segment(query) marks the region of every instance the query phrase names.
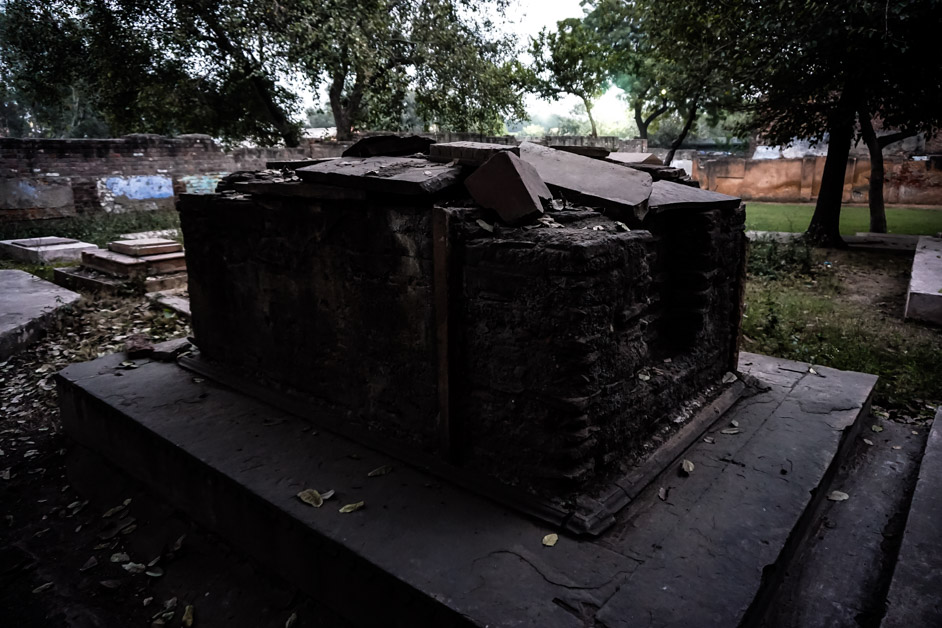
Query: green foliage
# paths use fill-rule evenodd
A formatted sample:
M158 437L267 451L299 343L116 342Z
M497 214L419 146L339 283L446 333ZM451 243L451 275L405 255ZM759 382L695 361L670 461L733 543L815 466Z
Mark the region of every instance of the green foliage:
M174 0L51 0L39 4L30 0L7 0L0 14L0 36L3 42L3 84L16 98L33 136L77 136L147 132L170 134L201 131L233 142L248 138L265 145L282 141L293 146L299 139L298 125L288 120L297 99L277 82L287 70L262 22L269 3L239 0L179 2Z
M356 128L381 127L394 130L415 121L408 111L410 94L414 94L415 114L428 125L456 131L494 132L501 129L502 118L524 118L521 91L524 73L514 58L516 52L511 38L499 34L494 23L484 16L504 8L506 0L302 0L278 6L271 21L290 61L297 66L314 86L326 86L331 110L340 139L349 137Z
M122 213L99 213L81 216L43 221L35 221L4 224L0 225L0 240L21 239L46 236L52 234L95 244L103 248L108 242L118 239L119 234L126 233L180 228L179 215L174 209L162 211L141 211Z
M600 96L608 84L605 53L602 40L597 32L578 19L570 18L558 22L556 33L544 29L531 41L530 52L533 58L533 90L542 97L556 100L563 94L572 94L581 99L591 126L591 136L597 136L597 129L592 114L592 100Z
M778 278L790 276L814 277L816 269L813 257L813 249L810 243L801 237L783 242L772 239L755 241L750 244L748 256L748 271L752 276Z
M902 256L863 254L873 258L842 259L829 267L824 266L821 253L815 253L813 278L803 274L779 273L775 277L751 275L747 283L745 317L743 323L744 349L765 354L837 368L879 375L874 402L881 406L907 409L929 402L942 403L942 380L937 376L942 370L942 335L940 331L901 321L902 301L881 307L867 299L849 299L848 277L852 274L838 276L842 267L859 277L872 276L878 267L886 277L903 273L909 258Z

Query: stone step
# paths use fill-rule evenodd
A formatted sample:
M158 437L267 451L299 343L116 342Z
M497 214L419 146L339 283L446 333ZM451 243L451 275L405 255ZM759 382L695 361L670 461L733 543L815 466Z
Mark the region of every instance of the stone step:
M939 485L942 480L942 407L935 416L926 445L906 523L901 546L887 597L887 611L880 628L911 628L935 626L942 626L942 536L942 492Z
M925 236L920 236L914 257L911 279L908 291L905 309L905 317L942 326L942 239Z
M156 255L179 252L184 250L182 244L173 240L161 238L143 238L139 239L120 240L108 243L108 249L117 253L137 257Z
M186 271L186 264L185 253L181 251L138 257L107 250L97 250L82 254L82 266L86 268L120 278L128 278L133 279L178 272Z
M136 370L122 367L123 354L68 367L58 375L63 424L78 443L103 455L192 517L313 597L320 599L359 625L419 625L658 626L735 626L755 615L773 582L766 576L790 556L861 425L857 418L866 414L876 377L743 353L740 365L759 385L754 395L741 400L618 514L617 524L596 538L568 535L410 466L170 364L138 360ZM294 497L305 488L336 491L336 496L317 509ZM677 473L681 458L695 463L688 477ZM356 512L339 513L341 505L364 502ZM393 472L370 478L369 471L390 465ZM549 533L560 534L552 548L542 543Z
M850 457L828 490L837 490L849 495L847 501L825 501L816 514L809 538L786 566L783 582L776 593L762 624L765 628L823 628L837 626L876 626L885 611L885 600L919 466L926 439L926 428L879 420L869 417ZM874 425L883 430L877 433L870 428Z

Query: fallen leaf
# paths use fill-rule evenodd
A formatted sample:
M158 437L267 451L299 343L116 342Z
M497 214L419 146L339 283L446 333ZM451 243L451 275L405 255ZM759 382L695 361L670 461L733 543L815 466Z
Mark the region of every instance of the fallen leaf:
M651 377L648 373L641 371L643 372L639 372L637 376L639 380L644 381L649 381Z
M296 496L303 502L316 508L320 508L324 502L323 498L317 490L311 488L300 491Z
M97 557L93 556L89 558L79 570L80 572L84 572L97 566L98 562Z
M694 463L686 459L684 459L681 464L681 468L680 469L682 474L687 475L691 474L695 467Z
M186 534L182 534L173 544L170 549L171 552L176 552L180 550L184 541L186 537Z
M722 379L722 383L729 384L733 383L739 379L735 374L731 372L727 372Z
M554 547L558 540L558 535L554 533L551 533L544 536L541 543L545 546L550 547Z
M707 443L708 444L715 444L715 438L708 436L703 438L703 442Z
M892 449L897 450L901 450L902 448L901 446L897 445L896 446L892 446Z
M483 220L479 219L475 221L480 227L487 231L492 233L494 231L494 227Z
M292 628L295 624L297 622L298 616L296 612L293 612L285 622L285 628Z
M817 375L818 374L814 369L813 367L809 367L808 372L811 374Z
M32 593L35 594L41 593L47 590L53 586L54 582L48 582L39 586L32 590Z
M869 446L873 446L874 444L872 441L864 437L863 442Z
M177 605L178 599L177 597L172 597L164 602L164 610L166 611L175 609Z
M157 556L157 557L153 559L149 562L147 564L148 567L152 567L156 565L161 560L161 556Z
M871 430L874 432L878 433L884 431L884 427L875 424L871 426Z
M326 501L330 499L334 496L335 492L333 489L331 489L321 494L322 500Z
M161 577L165 574L162 568L156 566L147 569L144 573L148 576L155 578Z
M354 503L348 504L340 508L339 511L341 513L351 513L356 511L364 507L366 503L363 501Z
M827 500L834 501L838 502L843 501L849 499L849 495L843 491L834 490L828 495Z
M154 598L152 597L145 597L142 602L144 607L145 607L149 606L152 602Z
M194 609L193 605L187 605L185 608L182 619L182 625L188 628L193 626L194 620Z
M104 580L100 581L100 585L104 586L106 588L111 589L115 589L119 588L122 584L120 580Z
M658 496L660 500L665 501L666 501L668 494L668 489L661 487L658 491Z
M738 420L732 420L731 422L730 420L730 425L733 427L739 427L739 423Z
M393 467L389 465L383 465L373 470L368 473L368 477L374 477L386 475L392 471Z
M129 562L130 558L128 554L123 552L119 552L111 555L110 562L115 563L120 563Z
M914 435L918 435L918 431L914 430L911 430L911 433Z
M721 434L730 435L738 434L742 431L738 428L726 428L720 431Z
M142 573L145 569L145 564L130 562L123 565L122 566L125 570L132 574L137 574Z

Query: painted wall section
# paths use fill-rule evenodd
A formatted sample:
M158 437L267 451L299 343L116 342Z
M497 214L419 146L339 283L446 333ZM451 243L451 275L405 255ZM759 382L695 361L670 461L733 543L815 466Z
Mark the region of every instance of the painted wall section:
M228 173L221 172L219 173L192 175L186 175L179 178L188 194L213 194L219 180Z

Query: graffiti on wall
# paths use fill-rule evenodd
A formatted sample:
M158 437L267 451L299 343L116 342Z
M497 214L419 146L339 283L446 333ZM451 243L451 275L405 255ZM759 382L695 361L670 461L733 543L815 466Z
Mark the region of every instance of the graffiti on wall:
M134 176L113 176L100 178L97 182L98 195L102 208L108 213L119 213L127 211L164 209L173 207L173 182L169 176L155 175L138 175Z
M215 188L219 181L227 173L221 172L219 173L213 173L189 175L181 176L179 179L188 194L211 194L215 192Z

